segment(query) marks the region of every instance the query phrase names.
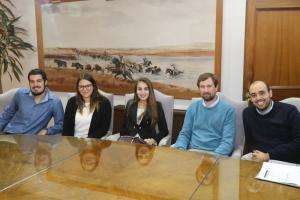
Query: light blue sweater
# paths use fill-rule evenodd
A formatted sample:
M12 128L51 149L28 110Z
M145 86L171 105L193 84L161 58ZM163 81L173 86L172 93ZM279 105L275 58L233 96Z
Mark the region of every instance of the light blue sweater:
M230 105L225 102L221 100L213 107L209 108L203 105L203 101L202 99L192 103L187 110L185 117L183 126L180 132L177 140L173 147L183 149L196 149L201 150L210 151L216 154L225 155L230 155L233 150L235 137L235 110Z

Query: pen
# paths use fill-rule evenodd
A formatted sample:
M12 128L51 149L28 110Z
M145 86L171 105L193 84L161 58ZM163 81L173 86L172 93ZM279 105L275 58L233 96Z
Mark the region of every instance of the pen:
M265 179L268 174L269 170L266 170L264 176Z

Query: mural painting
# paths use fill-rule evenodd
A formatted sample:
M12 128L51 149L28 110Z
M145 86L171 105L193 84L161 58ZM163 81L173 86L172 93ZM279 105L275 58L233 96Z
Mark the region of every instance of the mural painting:
M49 78L49 86L55 89L69 91L74 89L76 78L83 72L90 72L97 80L100 88L108 92L123 94L131 92L134 80L140 77L147 77L154 83L154 87L165 93L172 95L176 98L190 98L199 94L196 85L198 74L205 72L214 72L215 53L216 1L208 0L156 0L152 1L142 0L103 1L95 0L81 1L58 3L54 4L48 3L41 5L43 35L44 57L45 68L48 74L51 74Z

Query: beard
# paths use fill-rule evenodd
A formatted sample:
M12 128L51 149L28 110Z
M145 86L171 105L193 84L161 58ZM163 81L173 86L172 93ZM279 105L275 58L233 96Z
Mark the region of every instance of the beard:
M267 110L269 107L271 103L271 101L267 102L261 107L256 106L258 110L263 111Z
M207 102L208 102L214 99L216 95L215 94L205 93L202 95L202 98Z
M43 89L41 92L35 92L31 87L30 90L33 96L38 96L44 93L45 89L45 85Z

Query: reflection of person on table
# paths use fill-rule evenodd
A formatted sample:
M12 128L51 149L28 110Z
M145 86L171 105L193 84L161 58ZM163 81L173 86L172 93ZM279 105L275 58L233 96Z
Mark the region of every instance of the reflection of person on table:
M83 170L90 172L94 171L98 165L99 164L100 156L100 152L97 147L98 146L92 145L87 145L80 154L80 159L81 165Z
M51 153L58 145L61 141L61 136L57 135L46 136L32 135L13 135L14 140L16 141L21 152L27 158L25 162L28 164L34 164L35 169L38 171L45 169L51 166L52 162L52 158Z
M163 137L168 136L168 130L166 121L163 109L161 103L156 101L152 84L149 79L145 78L141 78L136 81L134 89L134 99L129 101L126 106L125 116L123 126L121 132L122 135L138 136L144 140L147 144L152 145L157 145Z
M154 155L155 148L154 146L144 145L136 145L135 155L137 160L140 164L144 166L148 165L151 161Z
M20 173L21 175L24 170L25 164L27 158L21 151L19 146L12 136L0 135L0 186L6 186L12 183L11 182L11 181L19 177Z
M209 157L204 155L203 156L201 160L201 164L198 167L196 171L196 178L199 183L203 182L201 183L204 185L210 185L213 181L215 177L215 172L214 170L210 170L213 168L216 161L217 160L213 157Z
M59 142L60 144L61 138L60 136L36 136L35 135L34 140L36 140L35 154L34 157L34 165L37 171L45 169L51 166L52 164L52 152L57 146Z
M37 171L39 171L47 168L51 166L52 162L51 152L45 147L41 147L43 146L39 145L35 153L34 160L34 165Z
M109 147L111 143L110 141L87 141L85 146L81 151L79 155L80 157L80 162L83 170L90 172L94 171L97 167L99 164L102 151L104 149Z

